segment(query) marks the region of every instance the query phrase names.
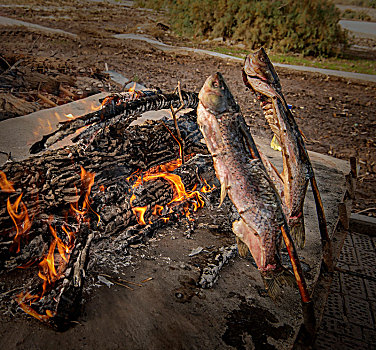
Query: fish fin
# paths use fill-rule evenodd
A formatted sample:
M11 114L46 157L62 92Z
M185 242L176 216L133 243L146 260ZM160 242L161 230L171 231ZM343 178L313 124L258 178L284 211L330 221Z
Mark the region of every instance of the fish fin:
M221 184L221 188L220 201L218 208L220 208L223 203L224 200L227 194L228 188L228 183L227 178L226 176L224 180Z
M276 135L273 135L273 137L270 145L272 149L278 151L282 151L281 145L280 144L277 138L276 139Z
M278 272L273 271L262 275L265 288L269 295L274 301L278 301L280 299L282 292L282 287L286 285L290 286L294 286L296 282L294 275L290 271L283 267L282 270Z
M304 216L302 211L301 213L296 216L290 216L289 221L289 223L290 233L292 237L295 244L300 248L304 248L306 239L305 237L305 233Z
M246 258L249 252L249 249L247 245L238 237L236 237L237 248L238 250L239 256L243 257L241 258Z

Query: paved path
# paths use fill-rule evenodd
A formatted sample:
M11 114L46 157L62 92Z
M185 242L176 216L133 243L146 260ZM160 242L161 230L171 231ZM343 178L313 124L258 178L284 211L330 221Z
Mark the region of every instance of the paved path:
M376 39L376 22L353 21L351 21L353 20L340 20L339 23L342 27L348 30L361 36L370 38L375 39Z
M65 35L73 37L75 37L78 35L58 29L51 28L32 23L14 19L6 17L0 16L0 25L17 26L24 26L30 28L52 33Z
M139 40L147 42L157 47L162 50L167 51L172 51L177 52L181 51L190 52L212 56L225 59L229 59L243 62L245 58L240 58L238 57L206 50L187 47L177 47L165 44L165 43L158 41L153 38L142 35L136 34L118 34L113 36L118 39L133 40ZM291 65L287 64L273 63L274 66L286 68L295 70L304 71L342 77L344 78L355 79L373 82L376 82L376 75L356 73L354 72L348 72L336 70L318 68L305 66Z
M376 350L376 237L372 237L362 234L351 232L346 239L337 266L341 270L335 274L320 330L319 331L315 346L316 350L351 350Z

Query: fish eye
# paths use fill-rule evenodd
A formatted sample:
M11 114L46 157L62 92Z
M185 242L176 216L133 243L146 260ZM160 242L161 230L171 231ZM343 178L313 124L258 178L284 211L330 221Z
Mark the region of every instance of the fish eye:
M219 87L219 83L216 81L214 82L213 83L213 87L218 88Z

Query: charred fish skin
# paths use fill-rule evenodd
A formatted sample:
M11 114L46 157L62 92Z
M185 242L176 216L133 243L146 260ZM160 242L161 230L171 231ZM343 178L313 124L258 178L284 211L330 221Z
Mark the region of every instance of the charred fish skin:
M284 181L284 198L288 211L288 217L291 233L300 247L303 247L305 242L305 233L303 209L305 196L310 178L313 176L313 170L301 134L284 98L279 78L264 50L262 49L258 51L250 54L246 57L242 73L245 84L248 87L255 93L258 98L265 117L269 124L274 134L276 139L281 147L283 160L283 170L282 177Z
M247 245L263 277L265 285L271 295L275 298L280 291L280 286L287 280L291 281L292 275L287 273L282 266L280 258L281 234L280 227L286 223L280 199L271 181L267 175L265 168L250 136L246 143L241 129L245 122L239 108L219 72L207 79L199 95L198 118L197 120L206 142L208 148L213 158L216 175L222 185L221 200L227 193L240 215L240 220L233 222L233 230L236 236ZM248 150L250 142L253 151Z

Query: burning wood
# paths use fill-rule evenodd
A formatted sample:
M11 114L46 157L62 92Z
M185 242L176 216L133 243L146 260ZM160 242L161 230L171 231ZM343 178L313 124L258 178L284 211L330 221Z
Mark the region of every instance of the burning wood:
M8 163L0 174L1 196L8 195L11 212L0 212L0 222L2 228L0 255L2 274L5 275L16 267L23 267L22 271L37 270L38 274L30 278L16 298L22 310L57 329L65 329L76 313L81 296L91 241L99 244L111 236L115 238L114 244L124 248L152 235L154 230L170 220L175 221L183 215L192 221L192 213L204 204L204 192L211 191L205 179L213 179L212 164L210 157L193 157L196 152L207 153L206 149L200 142L201 136L192 113L179 118L178 126L184 141L187 162L183 167L181 159L176 159L178 145L168 129L175 127L172 121L147 123L142 126L128 127L128 121L110 127L97 136L83 155L79 147L47 153L43 156L17 163ZM80 185L78 185L78 164L82 164ZM95 235L103 237L95 242ZM23 193L16 192L22 185ZM27 288L36 285L39 278L40 282L37 287Z
M49 246L47 251L38 256L28 264L21 267L26 269L38 262L38 276L43 282L31 291L19 293L16 299L22 310L42 321L61 328L65 327L65 320L67 316L71 317L70 312L74 310L79 302L78 297L82 288L82 273L87 261L87 255L85 249L81 250L83 245L89 245L93 234L89 234L87 227L89 220L88 212L92 212L99 217L91 208L89 199L91 188L94 183L94 174L86 171L81 167L81 182L80 191L76 192L78 201L70 204L70 217L66 217L63 224L59 228L51 223L54 219L49 217L48 224L50 234L46 242ZM32 222L29 217L26 205L21 201L22 193L13 205L7 199L7 210L15 226L15 233L12 247L17 246L16 253L20 253L21 241L27 244L27 236L32 226ZM5 192L11 192L15 191L13 187L2 172L1 190ZM64 298L64 313L57 311L61 307L60 298ZM72 294L72 288L77 291ZM43 300L41 304L37 303Z

